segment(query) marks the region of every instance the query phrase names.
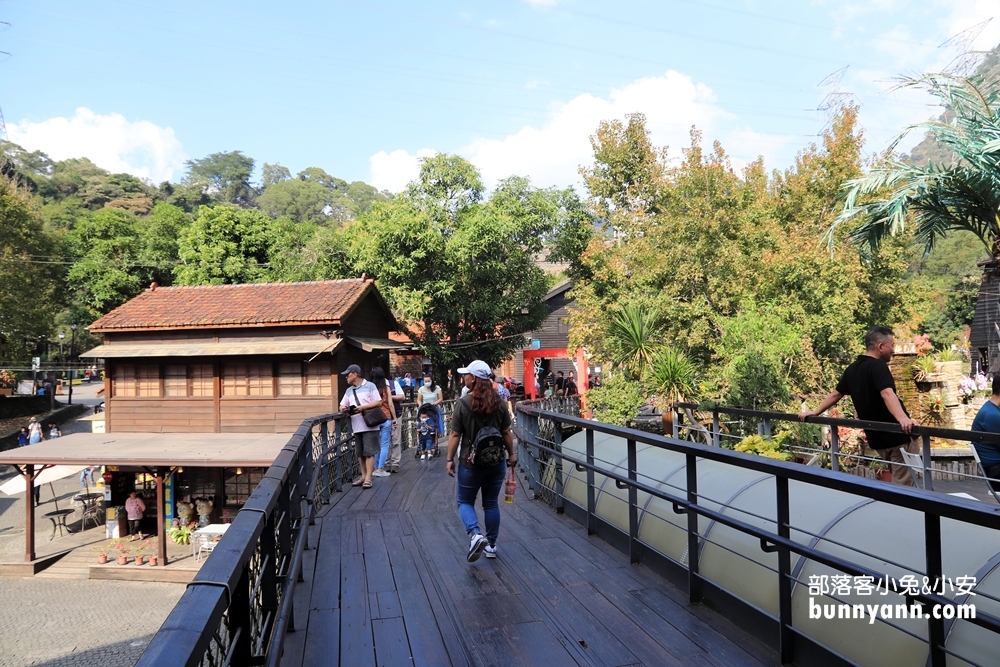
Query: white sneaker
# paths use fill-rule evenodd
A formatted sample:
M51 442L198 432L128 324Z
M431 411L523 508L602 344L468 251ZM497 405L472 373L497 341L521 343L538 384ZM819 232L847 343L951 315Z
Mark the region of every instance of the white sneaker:
M422 454L420 458L422 459L420 460L425 460L427 459L427 455L426 454Z
M373 477L389 477L390 473L386 472L385 470L380 468L381 469L376 469L373 473Z
M467 558L468 562L474 562L479 559L483 551L488 545L487 539L480 534L476 534L472 538Z
M488 545L484 551L486 558L491 559L497 559L497 550L496 546L492 545Z

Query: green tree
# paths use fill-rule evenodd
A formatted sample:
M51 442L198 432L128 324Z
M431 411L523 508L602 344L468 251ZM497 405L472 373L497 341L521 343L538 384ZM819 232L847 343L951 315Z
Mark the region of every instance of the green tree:
M296 221L322 224L330 221L330 205L335 193L318 182L296 179L291 179L274 183L266 187L257 199L257 205L263 211L273 217L287 216Z
M172 285L175 268L179 261L178 239L182 232L190 223L190 219L180 208L158 201L149 216L137 222L139 237L137 261L143 268L144 278L163 286Z
M541 300L548 288L546 277L533 261L554 222L555 204L520 177L502 181L489 201L481 201L481 177L472 165L451 155L425 160L420 178L407 193L391 201L378 203L347 228L354 267L375 277L380 289L400 318L405 331L434 363L439 381L445 381L447 372L476 357L496 366L525 344L523 334L540 325L546 312Z
M291 179L290 171L285 167L279 164L274 164L264 163L262 167L262 188L266 188L271 185L284 181Z
M195 285L235 284L265 281L269 275L269 260L281 235L273 220L261 211L237 208L229 205L199 207L198 217L181 232L178 243L180 263L175 272L176 285Z
M46 263L56 253L55 244L45 232L40 218L27 193L8 178L0 176L0 359L26 361L37 342L51 331L55 315L60 305L59 283L61 278L58 266Z
M198 160L190 160L186 162L188 170L183 183L219 201L243 207L252 206L256 193L250 181L254 166L254 160L238 151L214 153Z
M67 281L76 301L90 309L91 313L97 315L106 313L138 294L148 285L148 275L139 264L139 256L142 245L140 234L135 216L123 210L107 208L89 213L80 218L68 238L68 247L76 258L67 275Z

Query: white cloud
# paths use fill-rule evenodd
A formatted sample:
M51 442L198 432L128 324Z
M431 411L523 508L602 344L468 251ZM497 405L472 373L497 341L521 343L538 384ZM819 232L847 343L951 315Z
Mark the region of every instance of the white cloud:
M433 156L436 151L425 147L413 155L401 149L390 152L381 151L370 157L370 183L380 190L387 190L391 192L400 192L413 180L419 175L420 163L421 158Z
M528 176L537 187L579 185L578 167L592 163L593 157L590 139L601 121L616 119L623 121L628 113L644 113L653 145L670 147L670 157L677 159L690 143L690 130L693 125L703 132L705 142L721 135L731 155L734 168L738 169L762 153L768 162L783 154L799 138L763 134L740 127L733 128L735 117L717 105L711 89L673 70L661 76L639 79L621 88L612 90L606 98L584 93L565 103L556 103L550 107L547 120L539 126L528 125L502 139L478 139L455 151L478 167L488 188L493 188L498 181L512 175ZM415 155L403 150L377 153L370 158L371 182L382 190L399 191L419 173L419 158L434 153L426 148Z
M490 184L514 174L529 176L534 184L540 186L567 186L579 181L577 168L592 161L592 150L589 139L602 120L623 119L626 114L638 112L645 114L647 128L654 144L671 146L673 155L680 155L679 148L689 145L689 129L695 124L710 137L716 128L717 120L730 117L715 104L711 89L675 71L669 71L662 76L639 79L622 88L613 90L606 99L585 93L564 104L555 104L550 108L548 120L540 127L527 126L501 140L477 140L458 152L469 158L482 172L485 181Z
M120 114L115 113L100 115L84 107L79 107L72 118L56 117L38 122L25 121L7 126L9 139L29 150L41 150L56 160L86 157L101 167L115 173L126 172L156 183L169 180L182 171L186 155L172 128L164 128L147 121L129 121Z
M552 7L556 5L559 0L521 0L526 4L530 5L534 7Z

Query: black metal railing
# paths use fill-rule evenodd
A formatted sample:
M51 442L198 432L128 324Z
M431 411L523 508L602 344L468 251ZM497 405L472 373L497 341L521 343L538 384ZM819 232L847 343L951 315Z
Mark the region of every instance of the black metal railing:
M943 580L941 520L945 519L1000 531L1000 507L935 494L808 466L738 453L716 446L710 446L588 420L578 416L542 409L537 404L523 403L516 406L520 464L536 497L547 501L559 511L572 510L591 535L600 531L612 535L634 563L656 556L684 572L690 601L702 601L706 589L715 587L748 609L760 611L777 629L776 645L784 662L791 662L803 645L827 657L844 659L835 649L818 643L792 624L792 596L794 584L807 585L792 568L792 554L855 577L871 577L875 581L890 581L889 575L866 565L861 561L893 562L838 542L836 553L816 549L821 540L793 541L791 534L813 535L790 522L789 481L840 491L923 514L924 569L916 574L928 577L930 591L906 592L906 603L953 606L955 601L933 592ZM705 578L699 571L699 548L710 539L699 528L699 516L757 539L762 553L777 553L776 585L778 592L777 615L769 614ZM705 460L773 476L775 484L774 519L750 513L744 520L724 511L727 506L698 492L699 467ZM639 493L668 502L675 514L687 516L679 526L688 533L684 559L674 560L639 537L640 514L649 516L649 506L639 504ZM639 443L683 455L685 463L685 485L660 488L661 480L652 479L637 467ZM627 492L627 526L617 526L597 514L598 476ZM948 656L957 654L946 645L946 620L928 615L926 639L883 619L878 619L929 644L929 665L944 667ZM626 457L620 465L600 458L595 450L595 434L609 434L625 441ZM767 420L793 420L796 415L716 407L712 436L718 445L720 412ZM899 425L813 417L811 423L901 432ZM989 640L1000 646L1000 618L980 610L969 622L996 635ZM578 503L565 495L568 471L585 474L585 499ZM969 432L919 427L913 431L924 439L926 456L929 436L969 439ZM568 429L585 432L583 452L565 453L562 442ZM975 439L1000 444L1000 435L976 434ZM1000 598L980 590L978 598L1000 604ZM771 529L751 523L758 518Z
M701 412L711 415L711 423L702 425L695 416L700 407L693 403L675 403L671 408L672 437L705 442L710 445L721 446L724 438L739 439L746 436L747 432L740 430L739 434L724 433L722 415L736 418L736 422L729 422L729 426L740 426L745 419L758 426L758 432L768 438L775 432L776 425L783 423L799 423L798 415L723 406L714 406ZM846 453L841 450L840 428L857 429L867 429L895 433L904 433L898 423L886 423L827 417L809 417L806 423L829 427L829 448L820 447L813 449L791 449L796 453L816 454L828 459L831 469L835 471L841 470L843 459L851 459L867 462L883 462L885 460L856 452ZM1000 444L1000 437L970 431L918 425L910 434L921 439L921 468L917 470L920 475L923 488L933 491L933 480L935 469L932 460L931 438L936 438L970 443L974 441ZM985 483L990 481L974 462L972 474L955 471L946 471L949 476L979 480Z
M285 632L294 629L293 590L300 577L303 550L307 547L307 526L313 522L316 506L326 502L358 473L349 419L341 413L306 419L279 454L150 643L137 665L141 667L278 665Z

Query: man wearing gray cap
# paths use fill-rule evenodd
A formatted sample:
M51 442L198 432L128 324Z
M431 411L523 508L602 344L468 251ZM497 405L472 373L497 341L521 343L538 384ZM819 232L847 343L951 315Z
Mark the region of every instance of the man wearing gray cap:
M353 482L351 486L360 486L364 489L372 488L372 476L374 469L374 457L380 452L379 426L371 426L367 425L362 414L362 410L381 407L382 400L378 390L374 384L365 380L358 365L352 363L340 374L345 376L349 386L339 407L351 415L352 430L355 435L355 453L359 461L361 476Z

